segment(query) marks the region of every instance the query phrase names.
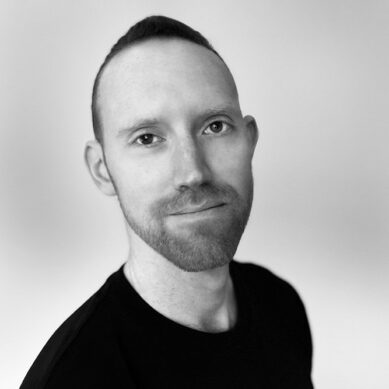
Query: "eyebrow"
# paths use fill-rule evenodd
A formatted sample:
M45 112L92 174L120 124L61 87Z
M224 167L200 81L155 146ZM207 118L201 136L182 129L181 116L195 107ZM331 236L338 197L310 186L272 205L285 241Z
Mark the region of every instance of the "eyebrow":
M221 115L227 116L231 116L238 115L239 110L231 105L226 105L218 107L212 108L207 109L200 113L196 119L196 121L202 122L211 117ZM123 128L118 131L117 136L118 137L125 135L131 134L137 130L143 127L151 127L159 125L164 120L156 118L139 118L130 125Z
M124 135L130 134L139 129L143 127L150 127L158 125L161 121L155 118L151 118L149 119L139 119L134 122L129 126L127 126L123 128L118 131L117 136L120 137Z
M199 120L203 121L210 117L219 115L230 116L238 115L239 111L239 110L234 107L230 105L225 105L227 106L222 106L208 109L203 112L199 115Z

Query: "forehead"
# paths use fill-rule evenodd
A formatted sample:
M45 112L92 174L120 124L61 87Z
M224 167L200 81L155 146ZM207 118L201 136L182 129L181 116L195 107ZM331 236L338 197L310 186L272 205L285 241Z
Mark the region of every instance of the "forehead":
M209 50L199 45L179 39L153 39L136 45L124 50L116 55L105 68L101 77L97 98L97 106L104 131L113 131L130 124L131 120L152 116L176 117L177 116L194 115L198 112L220 106L234 106L238 109L238 98L233 78L223 61L215 54Z

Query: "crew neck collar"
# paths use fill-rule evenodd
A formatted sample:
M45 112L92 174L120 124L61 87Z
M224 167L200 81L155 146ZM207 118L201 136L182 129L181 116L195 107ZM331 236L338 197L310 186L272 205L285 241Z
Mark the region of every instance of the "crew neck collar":
M136 291L124 275L124 263L117 272L113 274L113 282L114 290L125 314L129 315L147 330L160 332L165 337L173 337L179 340L187 343L192 342L198 346L201 344L207 345L211 342L225 346L231 346L239 344L247 333L250 319L250 311L247 302L249 297L245 292L244 284L239 271L239 264L233 260L229 266L231 276L236 297L237 307L237 319L234 327L226 331L218 332L206 332L183 325L165 316L157 311L146 302Z

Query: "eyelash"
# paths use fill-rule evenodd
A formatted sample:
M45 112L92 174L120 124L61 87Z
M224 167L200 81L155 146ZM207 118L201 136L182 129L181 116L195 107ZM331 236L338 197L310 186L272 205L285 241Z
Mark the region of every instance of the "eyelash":
M150 133L145 133L138 136L133 143L139 145L139 146L148 147L155 145L156 143L160 143L164 141L162 138L154 134ZM142 139L140 138L146 136L151 136L155 138L159 138L162 140L158 142L153 142L149 144L143 144L138 142L139 139Z
M221 125L223 126L221 131L216 133L212 133L211 135L220 135L225 133L225 132L230 130L232 126L228 123L222 120L215 120L208 125L204 131L204 132L209 128L210 128L212 124L219 123L223 124Z
M147 147L151 147L155 145L156 144L164 142L164 139L152 133L145 133L140 135L135 139L133 143L140 146ZM206 134L207 135L213 135L217 136L221 135L230 130L231 130L232 125L222 120L215 120L209 124L206 128L203 133L208 129L214 124L217 123L221 123L222 125L222 129L221 131L216 133ZM145 136L151 136L155 138L160 138L160 141L149 143L151 144L143 144L139 142L138 141Z

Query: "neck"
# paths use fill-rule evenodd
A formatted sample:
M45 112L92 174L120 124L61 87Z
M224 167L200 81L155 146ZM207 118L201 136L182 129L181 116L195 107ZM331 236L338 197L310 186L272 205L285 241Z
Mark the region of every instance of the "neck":
M131 240L129 256L124 269L125 276L140 296L152 307L161 314L178 323L205 332L221 332L229 330L234 326L237 316L237 309L233 286L228 265L214 269L198 272L186 272L178 268L153 250L137 237Z

